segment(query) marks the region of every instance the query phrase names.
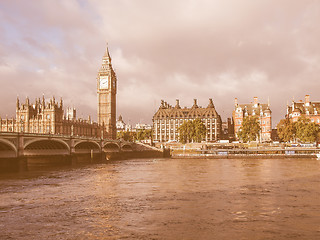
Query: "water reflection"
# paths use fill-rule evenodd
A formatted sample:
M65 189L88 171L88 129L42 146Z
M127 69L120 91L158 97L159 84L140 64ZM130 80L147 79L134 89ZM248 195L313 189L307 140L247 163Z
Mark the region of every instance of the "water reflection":
M320 237L320 203L319 199L320 161L309 159L261 159L257 160L221 159L137 159L128 161L117 161L104 164L16 174L0 175L0 228L1 226L0 239L153 239L301 239L316 239Z

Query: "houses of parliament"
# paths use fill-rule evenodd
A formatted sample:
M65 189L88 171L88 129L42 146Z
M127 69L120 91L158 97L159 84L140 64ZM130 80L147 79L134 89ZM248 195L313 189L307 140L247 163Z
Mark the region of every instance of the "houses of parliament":
M76 119L76 110L73 108L68 108L64 112L63 104L63 100L57 101L54 97L47 101L43 95L42 99L37 98L33 104L30 101L28 97L23 104L17 97L16 104L16 117L10 119L6 118L4 119L0 117L0 131L5 132L17 132L43 134L55 134L81 136L116 139L116 104L117 78L111 63L111 58L107 47L104 55L102 59L102 64L98 72L97 81L98 109L98 122L93 122L89 116L88 119Z

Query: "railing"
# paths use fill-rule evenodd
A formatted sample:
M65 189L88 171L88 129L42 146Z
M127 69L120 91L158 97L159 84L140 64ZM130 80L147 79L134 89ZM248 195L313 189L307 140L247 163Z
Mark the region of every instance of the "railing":
M211 149L205 150L193 149L189 148L187 149L172 149L173 154L176 155L181 156L185 155L200 156L222 156L237 155L239 156L244 155L242 156L254 155L258 156L265 155L275 156L286 155L288 156L293 155L315 155L320 153L320 148L279 148L257 149Z
M12 136L19 136L19 135L35 137L48 137L53 138L51 137L58 138L74 138L88 140L93 140L100 141L101 139L102 138L91 137L87 136L71 135L56 134L42 133L34 133L16 132L0 132L0 137L1 135ZM117 142L116 140L110 139L103 139L111 142Z

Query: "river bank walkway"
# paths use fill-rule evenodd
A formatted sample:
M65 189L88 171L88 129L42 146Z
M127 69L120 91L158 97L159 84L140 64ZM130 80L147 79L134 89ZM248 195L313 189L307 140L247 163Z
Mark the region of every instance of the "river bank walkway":
M172 158L179 158L183 157L190 158L234 158L317 158L317 154L319 154L320 150L319 148L295 148L289 147L291 148L267 148L245 149L241 148L227 149L212 149L208 150L190 149L172 149Z

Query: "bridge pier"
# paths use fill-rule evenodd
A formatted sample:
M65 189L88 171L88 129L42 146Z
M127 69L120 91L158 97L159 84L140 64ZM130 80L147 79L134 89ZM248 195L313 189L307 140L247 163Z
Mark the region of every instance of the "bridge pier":
M22 156L21 156L17 158L18 160L19 173L20 172L24 172L28 170L28 163L26 158Z

